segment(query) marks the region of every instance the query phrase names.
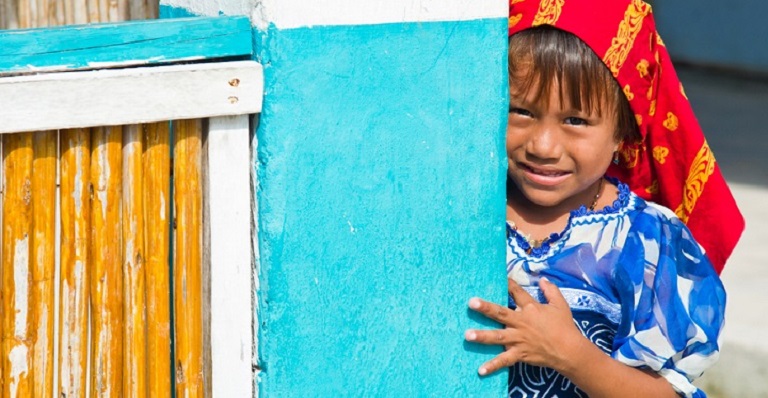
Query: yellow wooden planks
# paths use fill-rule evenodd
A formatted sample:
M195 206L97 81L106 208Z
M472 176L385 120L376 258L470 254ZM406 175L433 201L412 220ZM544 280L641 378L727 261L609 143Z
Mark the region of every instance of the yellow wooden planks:
M124 351L123 394L128 397L139 398L147 397L147 351L145 261L146 255L144 233L144 198L143 194L144 180L143 154L144 150L142 127L138 125L125 126L123 135L122 202L122 243L124 286L124 330L125 342Z
M33 141L32 190L33 220L31 275L32 282L30 299L31 317L30 329L33 346L33 357L32 368L34 372L34 384L33 391L35 397L51 397L53 393L54 313L55 283L55 230L57 143L57 131L34 132Z
M2 362L3 397L32 397L32 345L29 331L30 313L30 288L31 282L30 259L32 240L32 189L33 139L32 132L3 136L4 184L2 264L2 289L3 293L2 310L2 340L0 352Z
M86 394L86 385L88 346L88 313L90 298L90 277L91 262L89 258L91 215L91 200L92 188L90 179L91 163L91 129L73 129L61 131L61 159L60 164L61 174L60 195L61 218L59 320L59 330L58 383L60 396L70 398L84 398Z
M121 397L123 385L123 345L124 341L123 284L121 245L121 215L120 211L122 160L122 127L100 127L92 130L91 180L93 188L92 200L91 225L92 229L91 248L92 272L90 276L91 300L91 381L90 396L95 397Z
M175 256L173 266L175 329L175 347L176 397L192 398L204 396L204 384L202 350L203 346L202 303L202 213L201 158L202 124L201 120L174 121L174 132L176 139L174 150L174 160L175 242Z
M169 233L170 197L170 172L171 168L169 122L163 122L144 125L146 133L146 147L144 155L144 185L145 201L146 259L145 263L147 304L147 353L151 361L147 362L148 372L148 397L166 396L171 390L171 356L170 295L170 270L169 263L170 241Z

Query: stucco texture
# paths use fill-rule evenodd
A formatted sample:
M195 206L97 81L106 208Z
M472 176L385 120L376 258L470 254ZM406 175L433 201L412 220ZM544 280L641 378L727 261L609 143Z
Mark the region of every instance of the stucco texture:
M259 61L265 66L265 99L257 133L258 147L259 336L260 396L500 397L505 394L507 373L480 379L475 370L498 350L463 343L464 329L482 325L467 312L467 299L478 295L504 304L506 297L504 249L504 205L505 157L503 143L507 105L506 50L506 19L300 28L256 33Z

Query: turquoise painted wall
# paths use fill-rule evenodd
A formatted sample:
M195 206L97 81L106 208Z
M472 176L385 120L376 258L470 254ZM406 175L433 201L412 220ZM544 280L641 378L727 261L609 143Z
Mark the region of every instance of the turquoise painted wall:
M709 66L714 66L761 73L768 73L768 25L764 21L768 13L768 2L755 0L740 0L725 2L717 0L660 0L653 3L658 29L674 60Z
M272 29L256 35L258 59L265 66L265 100L257 133L260 273L259 328L260 395L266 397L313 396L464 397L505 396L507 373L481 379L475 374L478 366L498 351L463 343L464 329L478 326L465 307L472 295L506 302L504 210L505 157L503 143L507 107L506 58L506 19L489 20L301 28L284 30Z

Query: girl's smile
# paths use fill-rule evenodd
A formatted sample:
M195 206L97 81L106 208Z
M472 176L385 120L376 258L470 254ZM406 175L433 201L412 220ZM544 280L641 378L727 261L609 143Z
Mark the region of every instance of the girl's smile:
M611 109L603 99L593 102L595 110L576 109L567 98L560 98L559 82L551 82L552 87L541 94L544 98L536 98L541 91L535 86L523 93L516 86L514 77L510 84L510 108L508 116L506 143L508 159L508 177L511 185L508 196L508 205L512 214L524 218L531 211L559 218L582 205L588 205L594 200L599 182L609 165L618 146L616 135L616 116L610 111L598 112L597 107L601 105L605 109ZM524 76L528 71L518 71Z

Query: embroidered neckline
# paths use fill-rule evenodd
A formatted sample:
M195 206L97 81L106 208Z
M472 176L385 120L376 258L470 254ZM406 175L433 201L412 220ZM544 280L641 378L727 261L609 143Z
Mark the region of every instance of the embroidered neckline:
M597 210L591 210L586 205L582 205L578 208L570 212L569 218L564 230L558 233L553 233L543 240L540 246L532 247L529 240L516 227L513 222L507 221L506 225L508 242L511 243L510 239L514 239L518 247L524 251L524 253L531 257L536 258L542 257L548 254L554 245L561 245L564 240L563 238L569 235L575 218L596 215L607 215L617 213L627 206L631 196L631 192L627 184L620 182L617 178L605 177L610 183L618 187L618 197L612 204Z

